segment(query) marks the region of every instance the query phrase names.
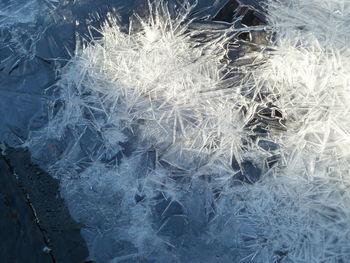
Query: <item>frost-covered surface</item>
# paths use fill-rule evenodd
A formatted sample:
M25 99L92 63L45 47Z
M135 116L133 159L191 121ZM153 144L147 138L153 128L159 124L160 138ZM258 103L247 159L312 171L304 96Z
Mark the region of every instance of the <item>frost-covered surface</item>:
M60 80L54 88L55 102L49 106L49 124L44 128L32 132L28 145L35 159L61 181L62 194L67 202L73 217L83 225L82 233L88 244L91 258L99 262L332 262L345 262L350 256L349 123L349 30L350 4L343 0L294 0L267 1L268 20L275 30L270 49L257 55L254 63L237 68L225 62L226 46L235 29L230 27L208 32L188 26L193 22L189 18L192 8L188 2L175 8L158 1L150 5L151 15L134 20L129 30L118 26L117 20L112 14L101 29L101 37L90 43L84 43L71 60L60 72ZM202 34L215 37L202 41Z
M23 126L27 125L34 113L40 109L40 96L41 90L37 90L48 81L49 75L45 64L35 58L36 50L36 45L40 39L42 34L48 26L46 16L51 7L44 1L35 0L29 1L0 1L0 90L1 94L0 99L0 140L12 144L24 143L20 139L25 132L21 130ZM29 82L37 84L32 88L28 90ZM44 66L41 71L36 70L41 66Z
M279 152L281 156L279 166L271 172L272 178L267 178L249 190L249 198L245 197L244 203L245 209L241 216L253 219L259 231L252 233L254 246L269 255L273 249L287 255L291 262L346 262L350 252L350 238L349 225L350 221L349 192L349 138L350 123L347 118L349 110L350 83L349 46L349 22L350 6L347 1L299 1L272 1L268 2L269 21L276 29L276 38L275 46L266 64L252 72L257 92L268 94L261 102L274 104L281 110L286 122L286 130L281 133L270 132L269 137L280 146Z
M13 146L19 146L28 137L29 126L41 127L46 120L37 120L43 111L42 97L46 97L44 90L56 81L56 69L65 64L70 57L69 53L73 53L75 46L75 34L86 35L87 27L92 25L96 26L103 21L106 13L116 7L120 7L120 17L129 17L136 5L136 0L126 2L122 0L116 1L106 0L102 1L80 0L5 0L0 2L0 93L0 141ZM138 6L142 6L139 1Z

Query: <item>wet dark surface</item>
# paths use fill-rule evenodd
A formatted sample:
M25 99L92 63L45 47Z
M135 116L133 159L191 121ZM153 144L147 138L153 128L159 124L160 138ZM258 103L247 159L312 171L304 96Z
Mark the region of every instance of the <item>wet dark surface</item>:
M9 263L20 262L18 263L35 262L44 263L48 262L63 263L75 263L84 262L88 256L88 252L84 241L80 235L80 226L72 220L67 209L63 199L59 196L59 185L57 181L30 162L30 156L28 152L24 150L20 150L8 149L6 157L0 156L0 210L2 214L0 222L0 238L2 242L0 250L0 262Z
M22 191L18 186L17 181L10 168L2 156L0 159L0 209L1 213L0 228L0 237L1 241L0 256L1 263L11 263L38 262L49 263L54 262L50 254L43 254L42 250L46 245L42 234L35 222L35 218Z

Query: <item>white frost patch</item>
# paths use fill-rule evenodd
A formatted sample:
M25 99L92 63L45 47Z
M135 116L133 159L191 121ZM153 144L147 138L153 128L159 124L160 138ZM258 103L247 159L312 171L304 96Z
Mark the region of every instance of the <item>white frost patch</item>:
M343 0L286 0L276 1L268 0L268 19L275 31L275 39L266 59L257 68L247 64L248 73L239 82L232 78L233 69L224 63L226 36L232 28L218 32L220 37L201 43L194 37L203 31L187 28L191 21L187 18L193 7L186 2L173 14L161 0L150 5L151 13L148 19L139 19L136 23L141 27L133 27L126 33L111 16L101 30L102 37L82 47L60 73L61 78L57 85L58 98L50 108L48 127L33 133L29 144L34 157L61 180L62 193L74 218L84 225L82 232L87 241L91 256L101 262L176 262L311 262L346 262L350 256L350 152L349 89L350 71L349 34L350 2ZM254 184L241 184L243 176L248 176ZM275 157L276 166L266 164Z
M272 174L275 179L268 179L250 188L245 192L243 204L244 210L234 213L246 221L252 221L255 231L248 230L247 248L251 244L251 254L246 258L255 262L274 262L283 257L288 262L346 262L350 254L350 208L349 204L350 190L350 122L348 117L350 108L350 72L349 33L350 2L341 0L319 1L290 0L280 1L268 1L269 23L276 28L276 41L267 63L252 72L257 93L270 94L262 100L261 104L273 104L281 110L286 120L286 131L281 133L269 132L270 140L278 144L281 157L279 165Z

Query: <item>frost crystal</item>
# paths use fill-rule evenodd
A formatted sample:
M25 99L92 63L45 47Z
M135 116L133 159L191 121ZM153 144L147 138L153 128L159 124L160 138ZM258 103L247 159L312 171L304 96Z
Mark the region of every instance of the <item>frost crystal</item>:
M73 217L84 225L83 234L88 243L91 257L103 262L142 262L147 259L153 262L345 262L350 255L350 192L349 183L350 123L348 119L350 94L349 31L350 4L341 0L322 1L318 0L268 0L267 5L268 21L274 30L269 48L247 60L250 64L227 63L228 44L233 42L238 30L230 26L214 30L197 27L190 14L194 6L185 1L180 6L170 8L162 0L149 3L150 15L146 18L136 17L128 30L119 26L112 14L99 31L101 36L78 48L74 57L60 72L60 80L55 87L56 100L49 107L49 123L45 128L32 132L29 145L34 157L61 180L62 194L66 199Z

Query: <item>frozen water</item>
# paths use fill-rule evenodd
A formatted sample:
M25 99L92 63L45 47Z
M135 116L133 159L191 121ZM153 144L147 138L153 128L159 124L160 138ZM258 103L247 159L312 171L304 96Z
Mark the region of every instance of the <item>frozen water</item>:
M163 2L158 1L150 5L151 15L135 18L128 32L120 26L117 18L111 14L100 31L101 37L89 43L83 43L72 59L60 72L60 79L54 87L57 98L49 107L49 122L47 126L31 133L30 147L33 157L62 181L62 192L75 219L84 225L82 232L87 241L92 258L100 262L120 262L127 259L156 262L175 262L179 260L189 262L231 262L240 257L238 251L222 242L213 243L213 238L207 230L210 222L215 218L216 205L214 192L221 193L234 184L234 177L239 173L251 183L258 181L263 167L258 161L268 156L247 144L243 145L246 124L243 119L242 108L249 109L250 98L244 98L239 86L235 86L234 68L222 62L226 54L225 44L235 31L229 26L214 28L215 38L208 38L204 43L200 35L207 32L202 27L189 29L190 19L194 6L187 2L183 6L170 8ZM232 166L233 159L240 161L237 167ZM244 158L242 169L240 164Z
M232 63L227 58L237 50L237 44L247 43L233 38L242 29L253 40L252 32L262 27L238 29L226 22L192 21L196 16L202 18L213 17L226 1L214 1L211 8L205 8L209 1L200 2L196 9L188 2L166 4L158 0L150 5L151 13L143 1L130 2L128 12L119 3L112 5L104 1L105 6L86 23L92 1L61 2L59 7L48 5L47 10L55 10L60 27L46 30L41 39L57 44L62 39L74 39L79 32L78 42L66 42L73 56L68 62L69 55L57 46L46 53L41 49L28 54L41 54L39 58L20 54L27 60L44 62L49 58L65 58L60 67L49 64L47 71L29 75L33 80L44 82L36 89L35 99L45 86L47 117L32 116L30 138L24 145L29 146L35 160L61 180L61 191L75 220L83 224L82 233L89 247L90 257L98 262L332 262L346 262L350 255L349 128L349 26L350 4L344 0L286 0L274 1L266 1L268 24L272 26L272 38L253 46L249 55ZM23 119L7 117L6 122L17 128L30 119L31 111L24 110ZM8 67L2 74L13 73L22 84L26 72ZM125 23L133 9L139 11L129 28ZM6 97L2 112L11 106L13 95ZM22 92L28 86L12 85ZM240 21L244 18L237 13L234 18ZM239 1L255 5L258 1ZM22 101L13 101L21 109ZM36 23L31 16L26 23ZM41 112L36 105L31 112ZM59 79L52 73L57 68Z

